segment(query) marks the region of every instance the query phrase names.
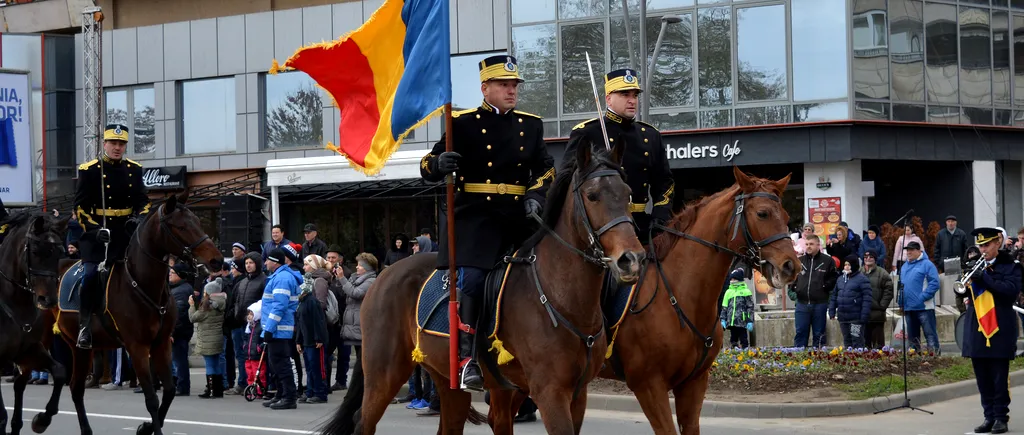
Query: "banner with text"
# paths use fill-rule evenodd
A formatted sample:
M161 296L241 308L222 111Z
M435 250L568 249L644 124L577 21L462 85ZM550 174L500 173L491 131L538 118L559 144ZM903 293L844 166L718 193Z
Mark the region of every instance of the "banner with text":
M829 234L834 234L837 227L842 220L842 209L840 197L826 197L822 198L812 198L808 199L808 215L814 226L815 234L823 239L827 238Z
M8 72L0 72L0 197L5 205L26 205L33 204L33 158L31 150L31 118L29 104L31 100L29 76L27 73Z
M186 187L186 175L187 173L186 166L174 166L168 167L145 168L143 174L143 180L144 184L149 191L182 190Z

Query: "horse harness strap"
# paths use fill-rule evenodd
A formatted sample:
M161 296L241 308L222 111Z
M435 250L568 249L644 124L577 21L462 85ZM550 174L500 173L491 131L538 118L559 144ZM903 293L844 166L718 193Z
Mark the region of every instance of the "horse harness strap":
M24 284L20 283L9 276L0 267L0 276L18 288L33 294L30 281L33 276L47 277L57 282L57 276L56 272L45 270L32 269L30 245L33 240L42 243L48 243L52 245L60 245L52 242L43 242L30 234L26 236L25 243L21 250L25 258L25 264L27 271ZM15 323L18 323L12 308L0 298L0 310ZM22 323L21 328L26 333L32 331L32 323ZM36 313L35 319L38 319L39 314L39 310L34 310Z

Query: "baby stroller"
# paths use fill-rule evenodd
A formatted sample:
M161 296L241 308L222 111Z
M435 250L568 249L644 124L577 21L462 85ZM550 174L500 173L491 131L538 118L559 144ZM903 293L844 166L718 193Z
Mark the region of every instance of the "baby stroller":
M264 368L264 360L266 353L266 348L264 347L261 352L259 361L256 366L254 376L252 376L252 381L243 391L244 398L249 402L253 402L258 398L262 398L266 392L266 386L261 375Z

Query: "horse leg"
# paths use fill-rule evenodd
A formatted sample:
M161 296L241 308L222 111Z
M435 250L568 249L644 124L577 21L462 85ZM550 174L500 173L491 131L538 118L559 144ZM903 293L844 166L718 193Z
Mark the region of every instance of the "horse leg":
M362 348L362 354L358 362L362 366L363 386L363 403L360 411L364 435L373 435L379 422L392 400L408 380L416 365L409 357L409 351L403 346L386 346L373 348L366 347Z
M70 387L72 399L75 406L82 435L92 435L92 431L89 423L84 404L84 397L86 377L89 374L93 356L91 350L84 350L77 348L76 343L67 341L73 353L73 367Z
M669 387L664 382L652 380L636 387L630 386L653 430L656 435L673 435L677 434L669 402L668 391ZM681 400L677 397L677 403Z
M583 385L575 401L570 404L570 408L575 434L579 435L581 431L586 411L587 399L587 386Z
M460 390L451 390L448 385L443 385L442 388L437 388L438 394L441 401L442 411L440 416L441 424L440 434L445 435L462 435L465 428L465 424L469 417L469 413L472 397L470 393Z
M684 384L675 387L673 391L675 398L676 414L681 435L700 435L699 419L709 380L710 370L706 370L702 375L696 377Z
M159 418L156 426L163 427L165 419L175 395L176 389L173 378L173 374L171 350L172 346L169 337L159 344L156 348L151 351L151 356L152 366L163 387L163 397L159 409Z
M556 386L546 385L531 385L530 390L540 412L543 416L542 420L548 434L557 435L563 435L576 434L570 403L572 394L572 390L559 390Z
M489 419L492 430L495 435L509 435L513 434L513 426L515 413L514 402L517 395L517 390L508 390L490 389Z
M144 394L146 407L151 417L151 421L140 424L136 432L139 435L162 435L162 430L159 424L159 402L154 387L149 352L149 348L136 344L128 345L128 351L136 371L137 378Z
M37 433L43 433L51 423L53 416L57 414L61 391L66 382L67 377L66 370L63 365L58 362L47 352L43 348L37 349L36 359L39 367L50 367L50 377L53 381L53 389L45 408L45 412L38 413L32 420L32 430Z
M28 364L18 364L22 372L15 378L14 385L14 410L13 415L10 421L12 433L12 435L18 435L23 425L22 417L23 409L23 397L24 391L31 376L31 368L35 368Z

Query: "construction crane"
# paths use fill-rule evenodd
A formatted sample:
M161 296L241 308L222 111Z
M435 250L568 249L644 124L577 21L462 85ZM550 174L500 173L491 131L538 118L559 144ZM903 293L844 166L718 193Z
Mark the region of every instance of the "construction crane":
M102 22L104 18L101 7L92 7L84 8L82 20L83 50L83 74L84 110L83 114L85 161L99 157L102 126L104 101L102 83Z

